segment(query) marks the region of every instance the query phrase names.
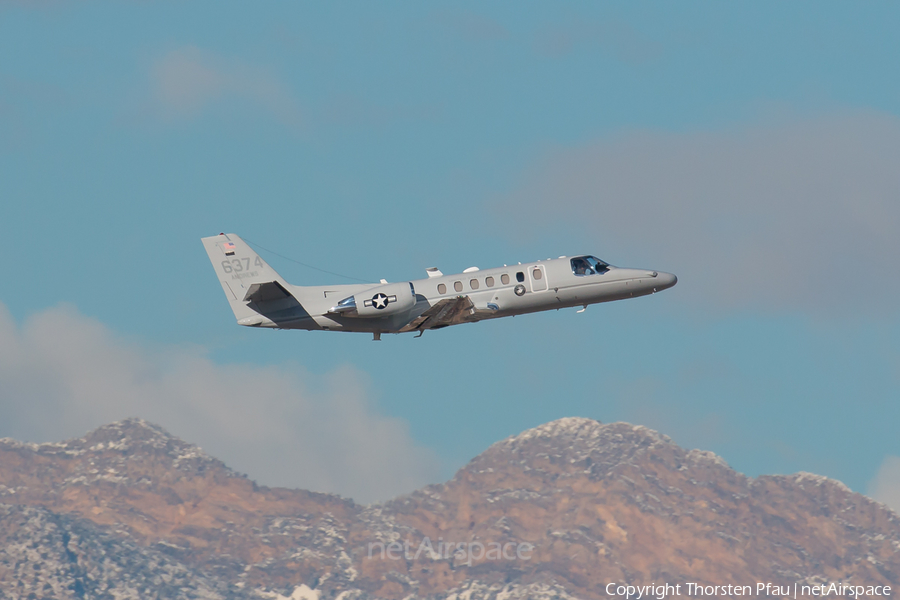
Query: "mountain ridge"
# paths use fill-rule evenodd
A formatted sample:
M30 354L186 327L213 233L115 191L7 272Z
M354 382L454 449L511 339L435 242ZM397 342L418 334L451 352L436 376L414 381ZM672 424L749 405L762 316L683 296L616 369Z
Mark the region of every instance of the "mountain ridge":
M194 446L141 419L125 419L63 442L36 444L0 439L0 502L24 535L29 531L21 510L38 510L31 519L67 531L75 552L55 541L44 554L87 564L81 571L59 567L49 589L63 589L83 573L83 589L117 589L115 585L147 586L164 563L193 594L219 598L315 594L317 598L443 598L466 593L472 598L519 597L605 598L604 582L693 581L720 583L726 578L780 582L834 580L900 583L900 518L884 506L852 491L839 481L808 473L745 477L712 452L682 449L667 436L643 426L570 417L539 425L493 444L445 481L381 503L364 506L336 495L260 486ZM125 548L134 565L151 565L133 577L102 570L104 544ZM526 559L473 558L471 548L531 548ZM471 553L416 554L416 548L462 543ZM0 592L7 592L25 570L4 570L0 559ZM35 542L66 537L34 525ZM25 551L10 564L39 564ZM393 543L408 549L396 557L384 551Z

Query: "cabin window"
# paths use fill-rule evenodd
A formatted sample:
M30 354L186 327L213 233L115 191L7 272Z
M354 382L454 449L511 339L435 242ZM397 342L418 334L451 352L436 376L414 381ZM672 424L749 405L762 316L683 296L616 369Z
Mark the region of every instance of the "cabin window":
M479 281L476 279L471 279L470 282L470 288L476 291L479 287Z
M440 283L439 285L438 283L437 289L438 293L442 295L447 293L447 288L445 284L444 283Z
M525 278L524 273L522 272L517 272L516 275L516 280L521 283L522 282L524 282Z
M533 271L533 279L538 280L542 279L543 274L542 273L541 269L537 268L536 267Z
M491 275L485 278L485 283L487 287L493 287L494 285L494 279Z
M503 285L507 285L510 283L510 279L508 274L502 274L501 277L501 282Z
M455 282L454 283L454 287L455 291L460 292L462 292L463 288L463 285L461 281L457 281Z

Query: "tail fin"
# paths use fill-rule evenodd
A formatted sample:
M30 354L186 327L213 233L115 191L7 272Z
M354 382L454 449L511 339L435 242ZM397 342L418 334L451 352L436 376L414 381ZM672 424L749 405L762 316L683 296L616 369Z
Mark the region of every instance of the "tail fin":
M290 299L296 306L296 302L289 290L291 286L238 236L234 234L220 234L216 236L202 238L202 242L207 252L238 323L243 325L260 326L276 326L274 322L263 314L270 312L259 307L279 308L282 300Z

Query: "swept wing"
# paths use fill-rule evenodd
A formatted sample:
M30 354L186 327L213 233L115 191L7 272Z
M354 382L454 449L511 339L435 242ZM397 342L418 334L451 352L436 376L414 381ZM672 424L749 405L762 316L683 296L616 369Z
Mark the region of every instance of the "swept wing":
M436 329L452 325L477 321L493 314L492 311L479 310L475 308L474 304L468 296L460 296L452 298L446 298L436 303L400 330L401 332L420 331L428 329Z

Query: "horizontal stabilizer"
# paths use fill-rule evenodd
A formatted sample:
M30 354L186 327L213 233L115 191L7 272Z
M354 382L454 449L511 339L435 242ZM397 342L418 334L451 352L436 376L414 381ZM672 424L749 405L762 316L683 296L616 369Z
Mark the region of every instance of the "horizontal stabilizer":
M289 297L292 295L277 281L262 283L252 283L244 297L244 301L251 302L260 303L281 300Z

